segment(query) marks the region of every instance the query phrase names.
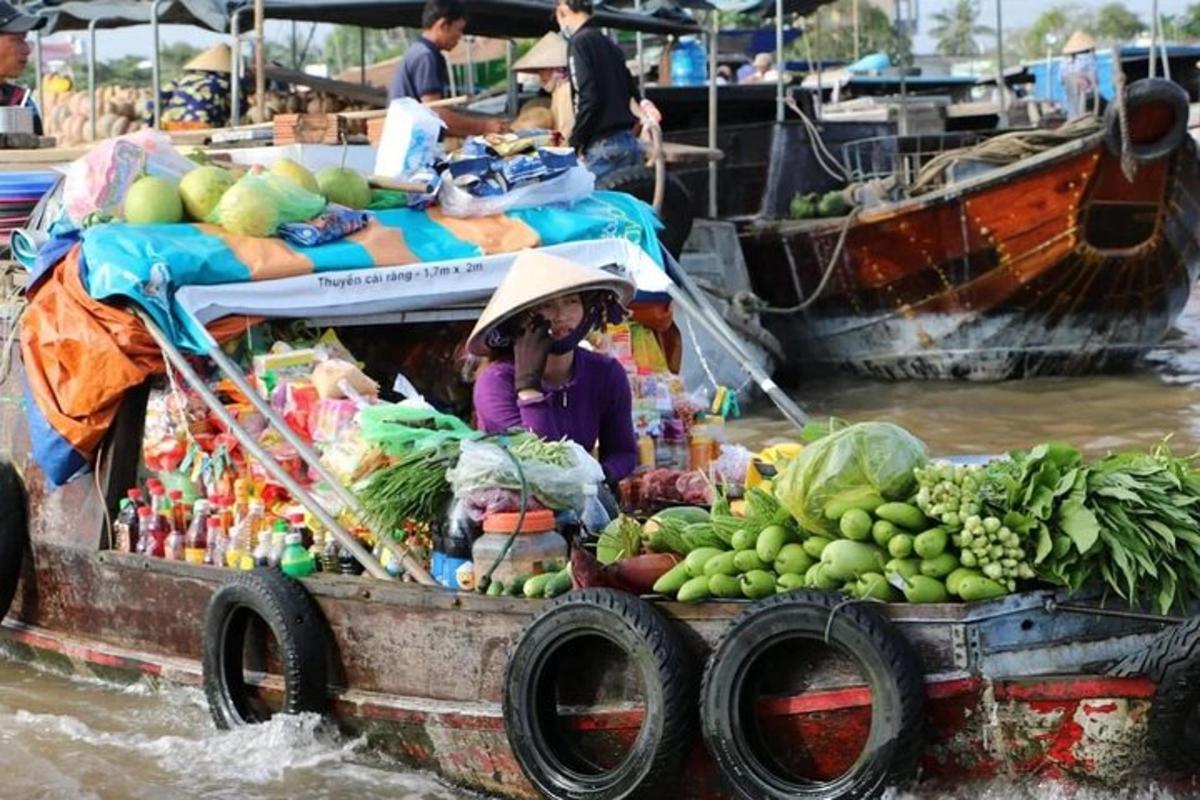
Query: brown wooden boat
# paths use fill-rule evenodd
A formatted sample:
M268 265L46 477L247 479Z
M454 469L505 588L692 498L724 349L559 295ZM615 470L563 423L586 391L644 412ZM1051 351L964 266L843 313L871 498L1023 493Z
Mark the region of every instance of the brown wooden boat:
M742 243L757 295L775 309L767 324L789 351L792 372L820 364L886 378L958 378L992 380L1028 375L1080 373L1126 366L1161 341L1185 305L1199 269L1200 179L1195 145L1186 134L1186 94L1168 81L1150 80L1131 85L1126 96L1127 144L1122 146L1120 115L1114 111L1094 131L999 168L980 165L967 152L939 188L910 198L869 207L848 218L756 221L743 228ZM929 140L901 137L882 143L890 164L900 164L931 149ZM1137 164L1131 179L1122 170L1122 151Z

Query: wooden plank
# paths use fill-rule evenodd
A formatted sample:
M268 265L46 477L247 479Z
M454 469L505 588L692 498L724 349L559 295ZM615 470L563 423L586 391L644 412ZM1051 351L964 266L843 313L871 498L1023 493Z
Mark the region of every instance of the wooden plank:
M267 78L295 85L307 86L316 91L335 95L351 102L364 103L382 107L387 104L387 93L385 89L310 75L301 71L291 70L278 67L268 66L265 71Z
M663 142L661 147L664 158L667 164L686 164L718 162L724 158L724 153L719 149L692 145L675 142Z

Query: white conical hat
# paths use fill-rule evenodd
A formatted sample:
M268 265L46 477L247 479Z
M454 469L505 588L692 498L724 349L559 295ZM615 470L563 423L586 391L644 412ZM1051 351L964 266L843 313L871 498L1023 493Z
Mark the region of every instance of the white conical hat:
M205 71L232 74L232 55L230 47L225 44L219 44L199 54L183 66L183 71Z
M1096 49L1096 42L1090 35L1082 31L1075 31L1068 39L1063 48L1063 55L1069 55L1076 54Z
M546 34L527 52L513 64L512 71L535 71L543 69L565 69L567 65L567 47L565 39L557 32L551 32Z
M534 250L526 250L518 254L505 277L495 291L479 319L468 340L467 348L473 355L486 356L491 352L485 341L488 332L498 325L559 295L592 290L609 290L614 292L622 305L629 304L637 289L629 278L597 269L583 266L560 257Z

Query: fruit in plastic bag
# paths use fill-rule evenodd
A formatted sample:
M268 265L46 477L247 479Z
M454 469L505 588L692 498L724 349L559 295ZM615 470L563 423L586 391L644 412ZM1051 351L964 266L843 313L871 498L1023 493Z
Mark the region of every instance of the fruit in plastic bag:
M185 210L190 218L199 221L205 220L213 211L226 191L237 181L233 174L226 170L215 166L201 166L186 174L179 184L179 190Z
M174 182L164 178L153 176L139 178L130 186L124 201L124 217L127 222L134 224L174 223L181 221L183 214L183 207L178 188Z
M367 180L355 170L343 167L327 167L316 173L316 179L320 192L329 202L336 203L354 209L366 208L371 203L371 191Z
M314 174L297 162L289 158L284 158L275 162L271 168L271 173L276 176L289 181L306 190L315 194L322 194Z
M244 176L225 192L217 206L207 220L234 234L259 237L271 237L281 224L308 220L320 214L325 208L325 198L306 190L287 180L274 175L253 172Z

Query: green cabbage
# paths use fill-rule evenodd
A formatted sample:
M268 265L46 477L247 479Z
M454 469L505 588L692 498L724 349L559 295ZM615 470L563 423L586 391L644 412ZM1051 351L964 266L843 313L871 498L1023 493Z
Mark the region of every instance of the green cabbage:
M928 452L925 444L903 428L890 423L868 422L848 426L827 435L807 447L785 467L774 483L774 494L805 530L815 534L838 534L838 521L825 518L824 509L830 501L845 497L859 496L866 490L873 490L887 500L907 500L915 487L914 468L927 462Z

